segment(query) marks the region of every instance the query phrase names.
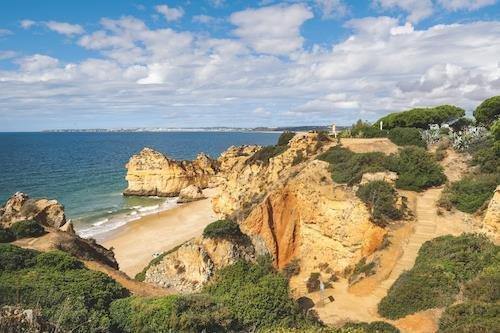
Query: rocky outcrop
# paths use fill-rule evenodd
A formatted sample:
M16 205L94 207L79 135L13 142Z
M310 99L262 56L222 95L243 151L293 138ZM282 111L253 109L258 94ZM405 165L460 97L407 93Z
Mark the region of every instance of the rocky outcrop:
M283 268L294 258L301 262L301 271L299 281L306 279L311 272L318 271L318 267L327 263L331 271L340 274L347 268L353 266L362 258L370 255L380 247L386 231L370 222L370 215L366 207L355 195L352 189L332 182L327 163L320 161L312 161L296 176L283 187L270 193L240 224L241 230L251 237L257 249L263 244L272 255L278 268Z
M41 199L32 199L22 192L17 192L8 200L4 206L0 208L0 225L6 228L10 227L13 223L24 220L34 220L43 226L66 230L66 231L75 233L74 232L71 222L67 222L63 206L55 200Z
M231 264L240 259L253 260L254 254L251 244L245 244L232 242L228 240L216 240L200 237L187 242L174 251L165 255L157 264L151 266L146 272L145 277L145 281L166 288L170 288L179 292L192 292L200 290L203 285L210 280L216 270Z
M180 191L177 203L185 203L200 200L205 198L202 189L195 185L190 185Z
M483 229L487 234L496 244L500 244L500 184L496 189L494 194L488 205L485 215L483 219Z
M299 133L290 140L285 151L278 155L270 158L268 163L257 161L252 162L251 157L262 147L254 146L231 147L218 158L221 166L219 194L212 200L214 211L223 217L229 217L239 221L249 212L254 205L262 201L266 194L274 189L282 187L290 177L299 172L304 165L303 161L307 161L327 149L334 144L328 137L318 133Z
M57 200L39 199L32 199L27 195L17 191L0 209L0 226L7 229L17 222L27 220L33 220L42 225L47 232L46 234L36 239L20 239L15 242L18 246L32 248L41 251L59 250L67 252L74 256L84 260L92 260L100 262L118 270L118 264L115 259L113 251L107 249L98 244L92 239L84 239L75 234L73 226L71 222L66 220L64 208Z
M161 153L149 148L144 148L139 154L132 156L126 166L127 170L126 180L128 181L128 188L124 191L124 195L132 195L177 196L181 190L191 185L195 185L201 188L207 188L212 178L219 171L218 162L203 154L199 154L195 160L191 161L177 161L169 158Z
M368 183L372 181L383 181L387 182L391 184L395 184L395 183L398 178L398 177L397 173L388 171L383 172L365 173L364 173L361 180L360 185L362 185Z

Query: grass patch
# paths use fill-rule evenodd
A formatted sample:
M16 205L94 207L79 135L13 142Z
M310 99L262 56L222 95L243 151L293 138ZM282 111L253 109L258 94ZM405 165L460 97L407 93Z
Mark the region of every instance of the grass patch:
M379 304L379 313L386 318L397 319L416 312L428 309L451 305L459 291L462 284L472 279L487 266L492 265L499 253L499 247L494 245L484 236L472 234L465 234L457 237L449 236L439 237L425 243L420 250L414 266L410 271L405 272L399 277Z

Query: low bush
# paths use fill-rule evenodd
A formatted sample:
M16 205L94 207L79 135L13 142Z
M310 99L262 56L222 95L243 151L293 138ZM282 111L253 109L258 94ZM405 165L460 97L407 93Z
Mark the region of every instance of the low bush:
M473 213L480 209L492 196L496 187L500 182L500 176L489 174L481 174L477 175L469 175L456 182L450 184L444 191L442 195L442 199L443 203L450 203L459 210L468 213Z
M19 239L29 237L38 237L46 233L43 227L37 222L33 220L27 220L23 221L20 221L13 224L10 228L11 232L15 235L16 239Z
M320 273L318 272L312 272L309 277L306 283L306 285L308 292L312 292L319 291L321 282L320 281Z
M467 300L471 301L480 302L487 302L492 303L500 301L500 261L498 260L492 265L487 267L474 279L465 284L464 289L464 296Z
M363 174L367 172L375 172L387 170L384 165L386 157L383 153L376 152L366 153L355 153L346 148L339 146L335 146L319 156L318 159L328 162L330 165L333 180L338 183L346 183L350 185L357 183L361 180Z
M289 142L296 134L297 133L285 131L279 136L277 144L279 146L284 146L288 145Z
M283 273L287 279L289 279L293 276L295 276L299 274L300 272L300 261L297 259L292 259L283 269Z
M437 149L434 154L436 161L440 161L444 160L447 156L448 155L446 150L441 150Z
M416 191L422 191L431 187L441 185L446 181L446 177L443 172L443 168L436 162L432 155L423 148L419 147L411 146L400 150L399 154L394 154L388 157L386 161L387 168L392 171L398 173L398 178L396 182L396 187L402 189Z
M388 323L381 321L374 321L376 322L367 323L361 322L363 323L349 323L345 324L341 329L346 330L350 329L355 331L353 332L368 333L400 333L399 329Z
M396 207L397 199L397 194L393 187L388 183L384 181L373 181L360 186L356 194L364 203L368 205L372 219L375 223L381 226L385 226L390 221L399 219L403 216L403 212Z
M10 229L4 229L0 227L0 243L8 243L16 240L15 236L11 231Z
M474 152L473 153L472 165L477 165L481 173L491 173L500 174L500 141L494 141L489 139L484 146Z
M244 261L240 261L230 266L225 267L218 271L210 283L205 286L204 291L213 296L218 303L228 308L238 322L243 325L260 328L280 326L285 327L292 327L297 326L305 320L298 306L290 297L287 278L275 271L270 258L258 258L258 263L252 264Z
M153 298L149 298L131 297L114 301L110 307L110 314L113 327L118 331L127 333L140 332L200 332L204 331L213 332L224 332L231 331L239 328L231 314L227 309L217 304L210 296L202 294L184 295L175 295Z
M379 126L372 126L370 123L366 122L361 121L363 120L358 120L357 123L352 125L351 130L351 136L357 138L369 138L386 137L388 133L384 130L380 130Z
M218 239L224 239L236 241L244 237L244 235L241 231L239 226L235 221L224 219L226 220L219 220L212 223L206 226L203 232L203 236L207 238Z
M500 247L494 245L484 236L469 234L464 234L458 237L446 236L436 238L423 244L420 250L414 266L411 270L403 273L389 289L387 296L383 298L379 304L379 313L386 318L397 319L416 312L432 308L447 306L452 304L462 284L472 279L486 267L492 265L498 256Z
M286 145L281 146L275 145L277 146L266 146L262 148L256 152L249 158L247 159L245 163L247 164L251 164L260 163L268 164L270 159L279 155L286 151L289 147Z
M408 146L412 145L422 147L426 147L426 144L422 137L421 131L419 129L410 127L406 128L397 127L390 130L388 136L390 140L394 143L399 146Z
M366 263L366 258L362 258L355 266L350 277L349 278L349 282L351 282L355 281L362 275L365 277L372 275L375 273L375 267L376 263L373 261L369 262L371 263Z
M493 332L498 332L500 325L499 319L500 317L500 303L484 303L466 302L464 303L455 305L447 308L440 319L439 328L439 332L444 333L451 333L462 332L466 333Z
M7 305L18 304L30 308L41 307L43 317L53 324L57 324L61 330L76 332L110 331L109 304L114 300L128 295L128 292L113 280L103 273L86 269L81 262L62 252L49 252L41 254L35 251L21 249L11 245L1 245L0 251L0 305Z

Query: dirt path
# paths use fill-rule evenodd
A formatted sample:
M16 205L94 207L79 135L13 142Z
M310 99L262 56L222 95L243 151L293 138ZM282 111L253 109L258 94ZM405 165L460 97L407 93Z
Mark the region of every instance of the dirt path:
M395 321L391 321L379 316L377 310L378 304L382 298L386 296L389 289L392 285L403 272L412 268L414 264L420 248L424 242L440 236L449 234L458 235L464 232L472 232L475 228L474 221L469 215L455 212L444 216L438 216L436 204L440 197L443 188L433 188L416 195L415 214L415 220L412 224L413 232L396 246L403 248L390 272L373 287L373 282L366 284L370 286L365 294L359 289L354 293L350 291L348 282L344 279L334 284L334 289L326 290L323 295L316 293L307 295L316 302L320 300L321 296L326 297L331 296L335 297L335 302L328 302L322 306L321 302L317 303L316 309L321 319L327 324L340 325L347 321L363 321L368 322L382 320L389 322L398 327L402 332L427 333L436 331L439 317L439 310L429 310L420 312ZM464 159L461 155L452 152L442 163L446 174L451 181L459 180L467 168Z

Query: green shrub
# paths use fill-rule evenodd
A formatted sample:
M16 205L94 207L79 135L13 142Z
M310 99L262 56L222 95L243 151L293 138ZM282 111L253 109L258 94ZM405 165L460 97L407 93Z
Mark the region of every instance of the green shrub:
M299 274L300 272L300 261L297 259L292 259L283 269L283 273L287 279L289 279L293 276L295 276Z
M500 119L498 119L491 125L490 130L491 134L492 134L495 141L500 141Z
M20 221L13 224L10 229L17 239L29 237L38 237L46 233L45 232L44 228L37 222L33 220L26 220L24 221Z
M279 136L277 144L279 146L284 146L288 145L289 142L296 134L297 133L285 131Z
M480 209L492 196L497 185L500 181L500 176L489 174L481 174L477 175L469 175L456 182L452 183L447 187L443 193L443 197L459 210L468 213L473 213Z
M364 203L368 205L373 221L380 226L385 226L390 221L400 219L403 215L400 209L398 209L396 205L397 201L397 194L393 187L388 183L384 181L373 181L360 186L356 194Z
M369 138L386 137L387 135L387 131L383 130L382 130L377 126L372 126L370 123L366 122L361 121L363 120L358 120L357 123L352 125L351 131L351 135L352 137L361 138Z
M439 332L444 333L481 333L498 332L500 325L500 303L483 303L465 302L467 303L458 304L447 308L440 319L439 328Z
M244 236L240 229L238 224L231 220L219 220L212 223L206 226L203 232L203 236L207 238L218 239L224 239L236 241L244 237Z
M40 307L44 318L54 324L58 324L63 331L83 332L110 331L109 304L114 300L125 296L129 293L104 273L89 270L83 267L81 263L77 264L71 256L61 252L51 252L40 254L34 251L17 248L11 245L0 247L0 261L2 269L0 271L0 305L20 304L25 307Z
M245 163L247 164L251 164L260 163L268 164L270 159L279 155L286 151L289 147L287 145L281 146L276 145L278 146L266 146L262 148L256 152L249 158L247 159Z
M500 141L488 140L483 148L481 147L472 153L473 157L472 161L472 165L478 165L481 173L493 173L500 174Z
M459 291L461 284L473 278L487 266L492 265L499 253L499 247L492 244L486 237L472 234L464 234L458 237L446 236L436 238L423 244L420 250L414 266L411 270L403 273L389 289L387 296L383 298L379 304L379 313L387 318L397 319L416 312L432 308L450 305Z
M311 272L309 277L306 283L306 286L309 293L313 292L321 290L320 289L320 273L318 272Z
M209 332L225 332L238 328L237 324L228 310L214 302L210 296L201 294L193 294L184 296L176 295L154 298L149 298L131 297L114 301L111 305L110 310L111 320L115 329L122 332L201 332L206 329Z
M416 128L411 127L405 128L400 127L396 127L389 131L389 139L394 143L399 146L408 146L412 145L422 147L426 147L426 144L422 137L420 130Z
M359 323L348 323L341 327L344 330L349 330L347 329L355 330L355 332L365 333L400 333L399 329L388 323L381 321L374 321L376 322L367 323L363 322Z
M500 118L500 96L494 96L484 101L478 106L474 112L474 116L478 122L488 127L495 121Z
M424 129L428 128L430 124L440 124L451 119L463 117L465 114L464 110L455 106L447 105L444 105L431 108L416 108L408 111L392 113L383 117L376 122L378 125L382 120L384 129L390 129L398 127L412 127Z
M446 150L443 150L437 149L434 155L436 160L436 161L440 161L444 160L447 156L448 155Z
M366 277L374 274L375 272L375 265L376 265L374 261L369 262L371 263L366 263L366 258L362 258L355 266L353 270L349 279L349 282L353 282L353 281L357 280L358 277L363 274Z
M214 297L216 301L229 309L239 323L245 326L263 327L276 326L292 327L299 324L304 319L298 307L289 295L288 282L286 278L274 270L270 258L259 258L257 265L242 261L219 270L209 284L205 286L205 291Z
M383 153L376 152L366 153L355 153L346 148L339 146L335 146L319 156L318 159L328 162L330 164L333 180L338 183L346 183L350 185L357 183L361 180L363 174L367 172L375 172L387 170L384 165L386 157Z
M487 302L491 303L500 301L500 260L497 259L493 265L487 267L474 279L465 284L464 289L464 296L467 300L472 301L483 302Z
M15 235L12 233L10 229L6 229L0 228L0 243L8 243L16 240Z
M396 187L402 189L417 191L421 191L431 187L443 184L446 180L446 177L443 172L443 169L425 149L420 147L411 146L401 149L398 155L394 154L387 159L387 168L390 170L398 173L398 178L396 182Z

